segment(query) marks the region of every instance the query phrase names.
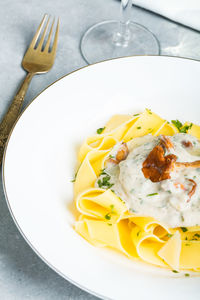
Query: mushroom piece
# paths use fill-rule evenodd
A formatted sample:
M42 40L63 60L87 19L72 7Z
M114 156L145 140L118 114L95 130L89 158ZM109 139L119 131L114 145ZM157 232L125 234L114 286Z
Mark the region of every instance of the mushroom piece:
M174 148L174 146L171 140L167 136L163 135L161 135L160 140L160 144L165 150L165 147L168 151L172 148Z
M117 158L108 158L107 162L113 163L114 164L118 164L122 161L126 159L129 153L128 147L126 143L123 142L120 146L120 147L117 152L116 157Z
M146 159L143 163L142 171L145 177L149 179L153 182L157 182L171 178L170 173L173 169L174 168L174 164L177 160L177 156L173 154L170 154L166 156L164 156L164 150L162 146L157 144L149 154Z
M116 159L118 163L121 162L121 161L126 159L129 153L128 147L126 143L123 142L121 145L121 146L118 151L116 157Z
M182 145L187 148L192 148L193 146L193 144L189 141L182 141Z
M188 203L190 201L193 194L195 193L197 186L196 182L192 179L188 179L188 181L189 181L193 184L192 187L192 188L188 194L189 198L187 201Z
M198 161L190 162L175 162L175 167L176 169L189 168L200 168L200 160L196 160Z
M142 171L145 177L145 178L149 178L152 182L157 182L171 178L170 173L172 171L184 168L200 168L200 160L199 160L192 162L177 162L178 157L176 155L172 154L165 156L165 149L169 150L173 148L174 148L174 146L170 139L164 135L162 135L160 139L160 144L154 147L147 157L145 161L143 163ZM191 197L195 191L196 188L191 191L192 193ZM190 148L190 144L188 144L189 146Z

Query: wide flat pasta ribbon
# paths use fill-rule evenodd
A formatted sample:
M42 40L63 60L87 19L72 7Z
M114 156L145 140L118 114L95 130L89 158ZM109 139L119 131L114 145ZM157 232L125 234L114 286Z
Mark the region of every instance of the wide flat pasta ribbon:
M118 197L110 190L97 189L93 188L86 191L78 196L76 201L76 205L79 212L85 215L97 218L102 219L105 221L109 221L111 223L115 223L119 221L127 210L127 208L125 204L121 201L119 197Z
M124 202L109 189L105 190L99 188L95 188L95 183L101 171L104 167L105 161L116 143L122 141L126 142L137 137L149 134L156 136L161 135L171 135L178 133L178 129L172 124L161 118L150 110L146 109L142 114L132 116L130 115L115 115L109 120L101 134L96 134L86 139L79 152L78 158L81 163L74 186L75 195L77 208L81 215L75 224L75 228L77 232L92 244L99 247L103 247L107 246L120 251L130 258L139 259L158 266L166 268L200 271L200 225L186 228L170 228L161 222L149 217L137 216L133 213L129 212ZM188 133L200 139L200 126L193 124ZM183 125L188 125L191 123L186 123Z
M90 152L89 152L79 168L76 178L74 186L74 189L75 197L80 193L85 190L91 187L93 187L96 180L100 173L101 169L103 169L104 165L104 159L109 152L109 150L94 150Z
M90 219L86 217L83 220L76 222L75 228L78 233L86 239L93 244L101 247L105 246L113 248L123 253L130 258L130 257L138 259L138 254L137 256L136 250L132 242L131 237L131 230L128 224L128 220L123 220L118 223L114 224L102 221Z
M149 110L146 109L140 116L133 125L128 131L123 138L124 141L126 142L136 137L140 137L151 133L153 135L162 125L165 121L157 115Z
M133 124L137 121L138 117L133 117L126 115L114 115L108 122L105 127L105 129L102 134L96 134L90 137L88 137L81 147L78 154L78 158L80 162L82 162L87 154L89 152L95 149L98 150L104 150L111 149L114 145L115 144L121 140L125 134Z
M138 255L141 259L142 260L155 265L162 267L167 267L167 264L158 256L158 252L161 248L164 242L160 238L153 234L146 232L142 231L137 225L136 227L132 229L131 237L136 249Z

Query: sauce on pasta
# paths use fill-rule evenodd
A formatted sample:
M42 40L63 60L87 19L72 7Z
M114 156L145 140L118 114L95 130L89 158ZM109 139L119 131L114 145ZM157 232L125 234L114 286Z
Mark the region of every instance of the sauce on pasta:
M106 173L99 178L103 178L107 173L110 177L110 183L113 184L112 189L122 200L124 200L130 211L143 216L150 216L164 223L173 228L175 227L200 225L200 168L187 168L189 167L178 168L174 167L169 174L167 179L159 180L155 181L144 177L143 169L144 163L152 149L155 149L160 142L161 136L155 137L148 135L143 137L139 137L127 143L129 153L126 159L121 160L119 163L115 163L115 158L121 150L121 143L117 144L111 153L112 159L108 159L104 173ZM165 149L165 157L174 156L177 162L191 162L199 160L200 156L194 154L200 153L200 142L195 138L188 134L179 133L171 137L168 137L173 145L170 149ZM194 188L195 183L195 191L190 198L190 193ZM190 144L190 147L185 146L186 142ZM160 168L157 173L162 173Z

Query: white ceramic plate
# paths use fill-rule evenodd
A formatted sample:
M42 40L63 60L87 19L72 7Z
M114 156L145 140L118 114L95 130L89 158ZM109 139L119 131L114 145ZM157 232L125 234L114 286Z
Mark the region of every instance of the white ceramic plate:
M165 57L131 57L108 61L84 68L61 79L40 94L23 113L16 124L9 140L4 159L3 171L4 187L9 207L16 224L26 240L36 253L50 266L61 275L78 286L102 298L119 299L174 299L178 300L199 299L200 277L185 278L171 272L143 264L138 264L111 250L94 248L77 234L73 229L74 219L73 208L73 189L70 181L73 177L76 163L76 154L78 147L88 135L93 133L96 128L103 126L110 116L116 113L137 113L147 107L169 120L176 118L199 123L200 75L200 62L185 59Z

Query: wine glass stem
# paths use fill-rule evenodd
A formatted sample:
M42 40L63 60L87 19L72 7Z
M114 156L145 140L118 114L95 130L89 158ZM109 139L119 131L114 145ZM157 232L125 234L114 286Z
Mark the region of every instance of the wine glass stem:
M132 4L132 0L121 0L120 15L120 19L118 28L118 32L114 34L113 42L118 46L127 47L130 39L129 22L130 24L130 15Z

